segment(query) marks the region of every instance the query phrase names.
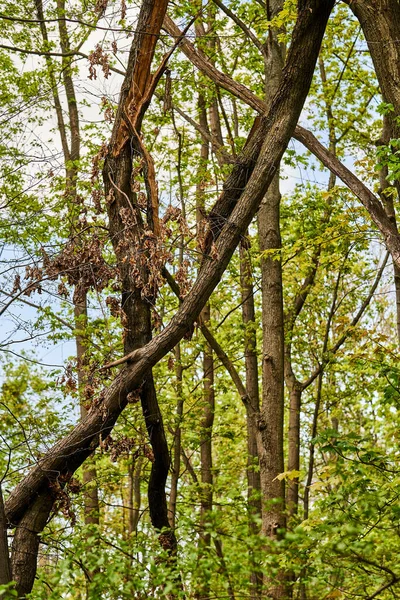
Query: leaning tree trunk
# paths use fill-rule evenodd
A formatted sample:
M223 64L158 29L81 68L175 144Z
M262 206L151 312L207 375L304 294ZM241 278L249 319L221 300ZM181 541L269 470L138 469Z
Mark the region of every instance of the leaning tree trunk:
M400 48L398 42L400 38L400 5L398 0L345 0L359 21L365 37L374 66L384 100L393 105L396 117L400 116Z
M400 3L396 0L382 0L378 2L371 0L355 0L351 2L347 0L348 5L359 21L370 52L384 101L391 104L395 111L385 116L381 143L388 145L390 138L400 138L400 127L396 120L400 115L400 50L398 42L400 38ZM381 197L387 214L397 229L396 217L392 197L384 192L388 186L387 177L387 167L383 166L380 172ZM397 332L400 341L400 266L394 260L394 278L396 297ZM396 184L398 195L400 190L398 184Z
M16 588L19 598L24 598L32 591L37 569L37 561L40 539L40 534L45 526L54 502L54 496L46 490L37 496L36 500L31 504L18 524L15 530L12 546L11 564L12 570L12 578L16 583Z

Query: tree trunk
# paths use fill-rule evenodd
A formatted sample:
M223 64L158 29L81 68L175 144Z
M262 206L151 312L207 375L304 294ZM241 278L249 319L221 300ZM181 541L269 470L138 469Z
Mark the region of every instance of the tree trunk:
M262 365L263 378L262 403L258 425L260 434L259 457L263 509L262 522L262 534L276 538L279 530L285 529L285 500L284 481L276 478L284 469L283 440L284 410L284 369L283 346L284 340L282 283L281 262L279 257L267 257L262 259L262 293L263 358ZM279 215L279 180L275 177L271 185L272 191L264 198L258 220L261 251L280 250ZM276 590L270 590L272 598L283 598L284 588L279 586Z
M140 516L141 498L141 489L140 485L141 481L141 476L144 459L143 455L139 455L137 459L132 458L132 462L129 466L128 479L128 530L130 536L136 532Z
M119 104L108 153L104 162L103 175L109 217L110 235L118 262L122 288L122 309L124 316L124 352L128 354L146 345L152 339L151 308L157 290L145 290L149 280L150 271L153 266L150 255L152 250L146 231L152 228L156 240L158 219L155 192L156 184L152 177L152 160L142 143L141 134L141 123L152 94L154 80L150 71L156 44L167 6L167 1L144 0L141 7L135 38L131 48L126 75L122 86ZM170 457L161 412L158 404L151 367L143 375L139 393L143 414L154 457L152 464L148 488L149 511L152 524L160 534L159 538L162 546L171 556L176 556L177 544L175 535L169 524L167 500L165 490L170 464ZM143 221L132 186L133 160L138 156L142 159L147 193L147 228Z
M380 188L379 193L387 215L397 229L397 223L393 197L393 189L387 189L391 186L388 180L388 169L387 165L382 165L379 174ZM396 321L398 342L400 345L400 268L395 262L393 265L396 303ZM389 115L384 115L383 119L382 144L387 146L389 144L391 137L395 137L395 133L396 127ZM399 183L396 181L397 196L399 196Z
M152 338L151 316L151 302L143 297L143 290L148 280L148 266L146 256L138 254L137 249L143 246L144 228L140 212L135 206L135 199L131 187L133 155L133 144L126 143L117 157L107 156L103 172L105 188L107 197L113 197L113 201L108 206L111 240L118 260L122 285L122 307L125 322L124 341L124 350L126 354L145 346ZM168 530L159 537L163 548L174 555L176 551L176 538L169 525L165 487L170 465L170 456L161 413L158 403L151 370L146 371L139 393L146 427L154 455L148 489L149 509L152 523L156 530Z
M78 223L76 214L77 198L77 183L79 171L80 149L81 140L78 107L71 70L71 58L66 56L71 51L69 34L65 19L65 0L57 0L57 9L60 46L64 55L62 59L62 70L64 87L68 108L68 122L70 134L68 138L53 62L50 56L45 57L47 72L51 85L55 112L57 117L57 125L63 152L65 170L66 196L72 210L72 227L71 236L75 236ZM79 299L74 296L74 316L76 332L75 339L77 362L78 384L80 400L80 413L83 420L87 414L82 395L85 380L84 371L82 364L85 351L85 337L81 332L86 328L87 314L87 292L85 291ZM86 524L99 524L99 507L96 470L94 464L83 466L84 498L84 519ZM40 28L44 44L49 44L47 27L44 15L42 0L35 0L37 16L40 21Z
M345 0L360 23L371 56L384 100L394 106L395 116L400 116L400 50L398 42L400 38L400 4L397 0Z
M262 367L262 401L259 424L261 447L259 451L262 498L262 533L272 538L277 538L286 526L285 511L285 491L284 480L276 478L284 469L284 328L283 305L282 269L281 260L280 211L279 166L273 180L261 203L258 218L259 241L261 257L263 354ZM278 32L271 28L265 46L265 87L268 105L281 84L284 59L284 51L277 38ZM281 572L275 582L265 581L267 595L272 598L283 598L286 594L285 575ZM282 2L278 0L269 4L269 19L273 18L282 8Z
M215 399L214 392L214 361L212 348L206 340L203 355L203 405L201 422L200 441L201 492L200 499L200 528L199 551L200 558L210 550L211 534L205 530L209 520L213 505L212 435L214 420ZM205 209L203 181L207 179L209 152L209 145L207 140L203 138L200 151L200 157L197 175L196 194L196 210L198 245L201 249L201 240L203 233L203 229ZM198 102L199 112L199 120L201 127L209 133L206 104L204 97L200 93ZM208 598L210 593L210 587L208 579L202 574L198 598ZM210 321L210 306L208 302L203 309L200 316L201 321L207 326ZM208 111L215 130L219 129L219 120L215 112L215 102Z
M288 451L288 471L300 471L300 419L301 397L302 391L301 387L296 382L290 390L289 409ZM298 476L290 476L288 484L288 489L287 498L289 515L297 514L298 504Z
M178 486L180 475L181 435L181 423L183 412L184 401L182 387L183 371L181 353L181 345L177 344L175 348L175 365L176 387L177 398L176 403L176 424L174 434L174 443L173 466L171 481L171 487L169 501L169 520L171 528L175 530L176 524L176 510Z
M248 250L249 244L242 241L240 248L240 272L242 307L242 318L245 330L244 339L247 399L246 408L247 440L247 480L248 494L249 528L251 535L256 535L258 531L258 526L254 517L261 517L261 490L257 444L257 417L259 413L259 399L258 368L255 313L253 279L250 258ZM255 600L260 597L262 582L262 576L254 563L251 575L251 598Z
M12 570L12 578L16 583L16 588L19 598L25 598L32 590L37 569L37 558L40 540L40 534L46 525L50 512L52 508L54 499L51 493L45 491L38 495L36 499L26 511L15 530L12 546L11 564Z

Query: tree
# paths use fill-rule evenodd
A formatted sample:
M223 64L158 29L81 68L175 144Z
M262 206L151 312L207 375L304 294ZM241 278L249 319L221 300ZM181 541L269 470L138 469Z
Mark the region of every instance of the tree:
M332 505L341 524L340 512L364 523L381 508L369 500L359 517L343 508L340 483L342 476L348 503L359 493L371 470L394 472L365 433L365 422L356 433L346 427L339 435L337 418L345 403L332 404L330 398L352 388L358 361L372 360L363 343L371 333L357 333L360 321L375 319L383 304L372 304L391 254L397 284L400 243L395 220L397 96L392 44L379 49L371 32L372 4L365 0L349 4L355 16L348 29L347 57L339 75L333 39L349 14L341 5L331 17L331 29L324 33L335 2L315 0L284 2L179 6L147 0L141 4L126 68L120 70L117 40L111 42L112 60L101 43L87 56L81 51L92 29L113 34L128 31L124 4L120 22L101 25L107 18L106 4L68 10L60 3L44 15L42 5L36 5L40 47L26 37L24 7L1 16L13 35L3 51L41 56L61 141L66 176L52 185L55 200L51 225L39 234L39 225L24 227L30 245L41 258L28 270L25 290L18 272L3 311L21 299L43 313L44 307L26 299L26 294L40 290L44 280L60 280L62 294L72 288L75 322L69 325L64 316L45 315L67 324L77 342L77 376L81 406L87 399L81 420L32 463L7 496L0 518L4 570L0 581L23 598L31 592L35 578L40 537L57 505L71 518L71 491L79 487L74 475L96 449L110 453L119 464L115 474L129 471L130 491L121 490L123 519L127 492L130 531L139 534L137 517L142 485L147 489L150 519L161 548L122 536L122 545L111 544L104 553L122 552L127 571L115 581L100 552L113 511L105 507L102 522L98 519L97 483L86 495L86 525L102 561L98 562L77 536L75 549L85 557L77 563L87 580L87 593L99 598L106 580L113 581L112 596L206 597L248 590L252 597L307 597L309 580L327 597L345 588L372 598L396 584L399 576L382 562L374 561L361 539L365 529L354 527L340 549L334 524L327 524L332 570L324 564L323 551L309 560L310 547L304 532L311 522L311 539L322 549L324 522ZM339 92L353 99L355 82L345 78L353 65L357 20L365 34L383 96L386 130L379 141L380 191L374 194L352 168L339 161L353 124L340 123L347 115L336 103ZM89 138L81 145L75 59L88 56L92 81L99 68L124 74L117 106L104 96L105 115L113 121L110 141L94 156L92 178L88 183L87 164L95 143ZM279 176L280 160L319 164L286 150L293 135L331 172L326 194L299 188L282 203ZM318 59L325 123L329 136L329 149L298 123L305 101L318 96L310 87ZM219 471L236 463L247 472L249 520L243 524L234 510L231 523L221 515L218 499L241 504L243 483L237 473L232 499ZM247 443L229 419L219 419L219 393L229 389L229 408L239 394L247 417ZM388 253L379 265L364 234L371 226L351 195L335 184L338 176L358 198L385 242ZM395 390L396 369L383 359L373 372L361 368L365 386L385 398L385 376ZM233 70L244 71L241 53L232 43L224 57L223 36L234 39L242 35L245 55L258 77L251 89L232 77ZM236 545L223 535L237 524L247 531L251 562L236 573L231 564L239 564ZM390 2L374 10L381 36L395 40L398 6ZM354 556L383 579L378 591L370 592L363 574L348 582ZM196 570L187 540L179 551L177 532L189 531L194 522L200 531ZM195 82L199 90L194 108L186 86L175 82L175 74ZM148 572L132 561L148 552L161 557ZM232 307L239 334L216 326L217 315L228 319ZM199 517L177 510L183 488L186 502L199 503ZM352 462L366 466L353 488L345 484ZM110 479L98 490L114 506L117 488ZM61 190L68 227L56 231ZM57 77L63 77L69 121L66 127ZM14 531L10 574L4 523ZM315 472L327 473L319 496L313 498ZM218 436L231 440L234 457L228 461ZM17 389L17 425L22 404L26 402L27 389ZM262 361L257 361L257 326L262 322ZM369 124L368 102L363 95L359 118ZM202 410L189 400L202 383ZM389 505L394 502L390 475L383 485ZM84 471L83 484L99 479L93 467ZM255 280L261 276L262 304L254 299ZM46 27L59 27L58 45L54 46ZM362 270L368 274L360 303L354 288L362 285ZM190 191L195 190L195 220L190 219ZM89 316L92 297L104 316ZM149 447L139 426L139 399ZM4 194L14 185L11 172L6 172ZM30 162L13 149L10 154L25 167ZM262 366L261 407L258 398L258 366ZM26 97L38 95L40 75L35 73L35 88ZM377 323L371 330L374 337L387 335ZM12 201L9 218L20 213L20 205ZM258 214L258 247L251 221ZM174 373L175 395L170 391L168 369ZM221 279L232 287L213 294ZM285 440L285 412L289 414L288 449ZM316 462L315 449L319 443L324 466ZM24 193L32 211L39 200ZM222 190L213 202L210 183ZM368 178L374 179L373 167L364 161ZM43 245L57 242L58 250L50 253ZM181 471L181 465L190 475L192 491ZM290 396L289 412L285 406L285 383ZM9 237L14 247L23 247L18 237ZM98 458L97 472L110 468ZM368 403L368 393L360 401L361 412ZM167 166L174 171L162 185ZM170 201L178 189L179 207ZM181 30L174 20L182 18L186 24ZM124 356L115 359L113 344ZM13 417L10 400L2 401ZM304 488L304 511L298 507ZM170 489L171 445L174 449ZM348 203L355 216L345 216ZM233 307L242 306L241 320ZM387 510L388 523L397 517ZM236 358L245 351L244 365ZM200 377L198 355L203 355ZM112 379L112 369L123 366ZM104 302L112 313L105 317ZM85 17L94 14L94 26ZM197 326L205 339L198 341ZM234 252L241 243L240 259Z

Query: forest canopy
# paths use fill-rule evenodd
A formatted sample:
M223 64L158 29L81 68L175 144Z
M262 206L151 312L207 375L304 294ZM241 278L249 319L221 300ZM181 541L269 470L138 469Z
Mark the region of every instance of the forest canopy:
M65 600L224 599L392 599L400 595L400 471L399 467L400 383L400 236L397 223L400 188L400 3L396 0L120 0L22 0L18 3L3 0L0 11L0 263L0 598Z

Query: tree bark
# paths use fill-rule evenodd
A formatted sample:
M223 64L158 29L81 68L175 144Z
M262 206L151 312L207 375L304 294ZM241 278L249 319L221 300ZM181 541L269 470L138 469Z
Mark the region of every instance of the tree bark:
M203 376L203 403L200 427L200 470L201 474L200 515L200 528L199 551L200 560L204 554L208 553L210 548L211 536L207 528L213 506L213 483L212 436L214 420L215 403L214 384L214 361L212 348L206 340L202 358ZM209 144L206 138L202 138L196 188L196 211L198 246L201 251L201 241L203 230L205 209L204 192L204 182L207 178L209 154ZM200 125L205 131L209 132L206 104L204 97L201 93L198 101ZM197 597L207 599L210 593L210 586L209 581L205 574L200 574L201 581ZM220 132L218 115L214 114L216 107L214 101L208 110L210 121L213 125L213 133ZM208 302L200 313L201 322L207 327L210 321L210 305ZM219 135L220 141L223 136Z
M262 352L262 402L258 424L259 432L259 446L260 478L262 494L262 534L277 539L286 526L285 509L285 481L277 477L284 469L284 332L282 266L280 253L281 247L280 222L280 204L279 165L277 170L269 188L261 203L258 215L258 229L261 258L262 322L263 345ZM279 88L283 76L284 50L278 39L278 30L270 28L265 46L265 86L267 105L271 102ZM286 575L280 572L274 583L267 579L265 583L267 596L276 599L287 596ZM283 3L278 0L269 3L268 19L272 19L282 8Z
M396 116L400 116L400 50L398 42L400 38L400 3L396 0L353 0L345 0L360 23L374 66L384 100L394 106Z
M261 489L257 443L257 417L259 413L259 394L257 349L254 292L252 270L249 253L249 242L240 244L240 274L242 305L242 319L244 327L244 339L246 382L247 400L245 404L246 410L247 440L247 481L248 495L249 529L250 534L255 536L258 532L257 517L261 517ZM262 584L262 576L253 561L252 571L250 575L252 600L257 600L260 596Z
M284 341L282 277L280 256L275 255L281 248L279 221L279 206L280 202L279 179L275 177L270 187L270 191L263 199L258 221L259 225L260 251L265 252L272 251L274 256L265 255L262 259L262 315L263 337L262 372L263 376L261 412L258 425L260 433L261 446L258 450L260 463L260 474L263 506L262 529L263 534L275 538L279 530L285 529L284 480L277 479L277 475L284 471L283 438L284 414L284 364L283 345Z
M174 432L173 457L173 464L171 480L171 487L169 501L169 520L171 528L175 530L176 524L176 508L178 492L178 484L180 475L181 436L181 422L183 414L184 399L182 386L183 384L183 373L181 351L181 345L177 344L175 348L175 366L176 388L177 399L176 400L176 423Z
M32 590L37 569L37 558L40 540L40 535L46 524L55 499L50 491L45 490L36 497L36 498L26 511L15 530L12 546L11 562L12 574L12 578L16 583L16 588L19 598L25 598Z

